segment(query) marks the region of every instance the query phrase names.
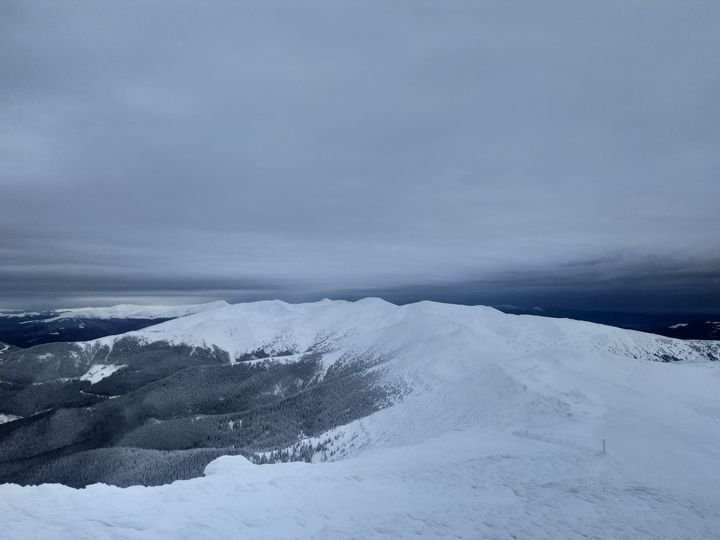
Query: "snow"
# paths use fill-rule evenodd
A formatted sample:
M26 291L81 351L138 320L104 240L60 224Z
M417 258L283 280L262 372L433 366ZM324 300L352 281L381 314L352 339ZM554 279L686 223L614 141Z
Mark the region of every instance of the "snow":
M20 416L9 414L4 414L0 413L0 424L8 423L21 418Z
M127 366L123 365L107 365L95 364L84 374L80 378L79 380L88 381L94 384L111 375L115 372Z
M456 306L424 302L403 307L373 299L357 302L326 302L296 305L268 302L230 306L165 323L133 334L147 340L160 339L218 346L236 355L262 347L310 347L321 337L332 351L374 351L390 357L383 367L383 381L408 389L402 400L369 416L313 438L330 444L312 463L254 465L241 456L223 457L209 464L204 477L154 488L136 487L122 489L97 484L80 491L54 484L35 487L0 486L0 517L7 540L36 537L57 539L100 538L162 539L269 538L354 538L621 539L716 539L720 530L720 392L720 362L705 361L687 342L581 322L530 316L506 315L489 308ZM645 357L668 352L683 358L684 362L651 362Z
M88 342L86 346L111 344L123 336L132 336L147 342L158 341L202 347L217 347L228 352L233 359L261 348L279 353L294 349L303 352L328 335L339 337L355 332L367 333L379 328L385 328L391 320L403 318L398 306L376 299L366 299L355 303L340 301L324 301L308 304L289 304L279 301L269 301L230 305L206 312L191 315L118 336L111 336Z
M676 329L688 326L689 323L678 323L667 327L670 329Z
M486 306L464 306L427 302L398 306L377 298L369 298L354 302L326 300L307 304L290 304L279 301L268 301L231 305L169 321L137 331L87 342L86 346L111 345L122 336L132 336L144 342L164 341L198 347L216 347L229 353L232 360L261 348L273 354L288 351L303 352L322 343L325 348L357 351L402 349L429 336L454 333L483 345L484 349L523 352L560 346L620 352L630 357L658 353L692 356L691 347L683 341L581 321L526 315L510 315Z
M4 309L0 309L0 317L9 318L17 318L34 317L42 315L40 312L25 312L14 310Z
M225 301L213 302L195 305L140 305L124 304L108 307L97 307L62 309L57 310L60 314L43 322L57 321L63 319L110 319L119 318L142 319L173 318L210 311L229 305Z

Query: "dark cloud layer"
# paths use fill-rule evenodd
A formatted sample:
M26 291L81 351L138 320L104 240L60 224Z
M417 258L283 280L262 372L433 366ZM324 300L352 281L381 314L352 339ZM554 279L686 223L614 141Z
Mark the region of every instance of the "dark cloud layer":
M640 1L562 2L137 2L3 2L0 6L0 306L283 297L289 299L378 294L400 301L427 297L457 301L572 304L663 309L720 309L720 134L719 3L713 2Z

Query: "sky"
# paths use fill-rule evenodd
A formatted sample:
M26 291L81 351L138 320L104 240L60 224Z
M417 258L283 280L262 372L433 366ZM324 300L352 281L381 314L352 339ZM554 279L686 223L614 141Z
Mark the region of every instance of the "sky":
M467 303L538 305L594 309L720 311L720 2L654 0L562 1L267 1L4 1L0 3L0 307L42 307L277 298L293 301L378 296L397 302L429 299Z

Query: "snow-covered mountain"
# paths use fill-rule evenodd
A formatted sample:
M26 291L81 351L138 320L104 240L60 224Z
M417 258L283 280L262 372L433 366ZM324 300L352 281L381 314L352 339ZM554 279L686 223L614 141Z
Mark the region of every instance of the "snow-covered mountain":
M577 321L501 313L493 309L422 302L402 307L368 298L357 302L324 301L312 304L265 302L219 307L118 336L110 336L84 343L47 345L0 355L0 380L31 385L36 402L9 391L16 409L0 409L2 414L28 417L0 425L0 457L9 478L62 478L69 466L91 478L118 478L117 469L136 471L139 479L171 458L182 464L206 462L219 454L240 453L210 462L203 477L153 488L119 488L95 484L79 491L60 486L0 486L0 514L9 538L43 537L196 538L242 537L265 538L411 537L512 538L716 538L720 527L720 391L720 342L683 341ZM44 387L62 388L66 400L93 399L78 406L37 412ZM254 464L301 457L314 463ZM74 446L79 452L56 457L60 449ZM36 476L12 468L13 460Z
M134 337L146 343L161 341L198 347L216 347L227 352L232 362L261 350L270 355L284 351L305 352L321 343L334 345L340 349L371 349L386 351L405 351L432 338L467 340L481 350L528 352L552 348L605 351L637 358L666 361L680 359L704 358L718 347L712 342L684 341L580 321L521 315L508 315L490 307L457 305L427 302L398 306L377 298L369 298L355 302L325 300L307 304L290 304L280 301L267 301L223 306L119 336L98 339L91 345L110 345L121 338Z
M5 342L21 347L28 347L45 343L59 342L83 341L108 335L119 334L142 328L171 319L188 315L212 310L227 306L227 302L219 301L193 305L137 305L125 304L108 307L71 308L40 312L30 312L0 309L0 342Z
M113 319L117 318L132 319L170 319L203 312L212 311L230 305L224 301L217 301L200 304L186 305L145 305L123 304L107 307L68 308L55 310L59 314L45 321L64 319Z

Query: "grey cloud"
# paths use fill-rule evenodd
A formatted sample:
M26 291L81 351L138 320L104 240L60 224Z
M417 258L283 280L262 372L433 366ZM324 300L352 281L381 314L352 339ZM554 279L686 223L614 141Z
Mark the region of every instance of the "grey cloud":
M497 305L544 306L550 308L563 308L637 312L665 312L708 313L717 310L720 303L720 259L697 266L694 262L670 261L666 259L656 260L650 258L642 261L634 260L621 264L590 261L588 265L575 265L571 267L541 271L515 271L472 280L427 284L418 284L369 290L343 290L336 297L359 298L369 295L381 296L397 303L407 303L427 299L452 303ZM579 272L575 266L585 267Z
M113 297L112 285L134 274L133 296L221 294L241 299L251 296L243 284L262 278L261 294L294 298L345 291L395 290L418 286L429 293L445 284L506 279L509 292L535 279L545 288L608 287L607 275L642 289L644 276L658 266L712 267L720 250L719 182L720 162L720 72L716 67L720 6L714 2L451 2L215 2L7 2L0 10L0 264L0 304ZM680 273L668 285L681 289L690 277ZM585 267L602 267L602 274L587 274Z

